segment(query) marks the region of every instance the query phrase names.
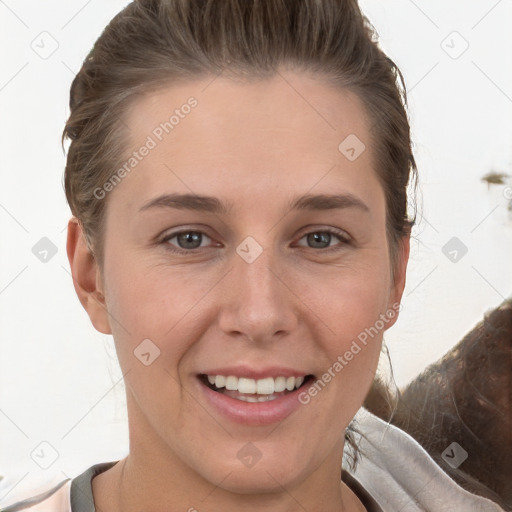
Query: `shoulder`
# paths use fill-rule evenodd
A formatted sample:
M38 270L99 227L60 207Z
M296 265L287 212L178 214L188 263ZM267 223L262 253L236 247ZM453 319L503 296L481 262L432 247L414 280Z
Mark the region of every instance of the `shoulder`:
M113 461L93 465L74 478L64 480L44 492L30 498L22 500L0 509L0 512L15 512L19 511L36 512L95 512L94 502L92 490L92 479L97 475L113 467L119 461Z
M459 486L431 457L416 440L400 429L385 422L362 407L355 417L356 441L360 450L360 459L354 469L347 469L385 511L392 510L406 510L413 512L428 510L432 512L448 512L464 510L466 512L503 512L502 508L491 500L473 494Z
M35 496L13 504L1 509L1 512L15 512L19 511L36 512L71 512L70 494L71 484L71 479L66 479L50 489L42 493Z

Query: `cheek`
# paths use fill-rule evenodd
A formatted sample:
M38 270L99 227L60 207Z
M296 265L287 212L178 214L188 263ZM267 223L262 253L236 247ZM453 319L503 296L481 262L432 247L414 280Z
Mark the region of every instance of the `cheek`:
M381 314L385 313L388 301L390 281L386 257L367 259L368 263L359 262L336 267L327 267L314 275L309 275L303 272L297 272L292 282L296 283L297 294L312 314L316 315L323 323L326 331L330 334L327 338L332 349L342 349L347 341L357 338L359 334L374 326L379 319ZM380 331L384 330L379 322Z
M189 397L181 391L178 370L183 357L190 349L192 341L199 338L203 317L198 316L205 290L210 288L207 281L188 280L184 273L174 270L149 268L140 261L118 258L110 268L107 292L107 306L111 318L112 330L119 363L125 378L126 385L141 410L151 411L150 416L155 428L169 423L169 410L173 411L174 422L179 425L182 420L181 410ZM159 390L155 396L155 389Z
M207 292L219 281L209 272L193 273L181 269L166 267L148 267L144 262L118 258L110 270L107 291L107 307L110 314L113 334L118 350L119 358L127 364L140 343L149 338L161 351L159 363L172 360L175 367L181 355L189 348L190 340L197 339L202 328L209 319L206 306L208 302ZM168 363L166 368L173 368Z
M168 329L172 327L174 318L184 314L191 294L191 289L181 273L176 272L172 280L167 277L163 268L161 273L156 269L149 268L142 262L138 262L133 259L119 257L110 268L107 285L107 298L109 311L134 336L145 336L154 335L166 325Z
M304 300L311 319L317 316L322 334L317 339L321 340L321 348L324 354L322 374L317 376L323 382L318 385L319 403L324 400L331 400L331 407L324 404L333 422L338 420L342 412L347 418L347 410L355 413L360 406L374 378L380 354L383 334L397 311L387 311L389 287L389 279L386 265L387 259L374 259L373 264L350 268L346 267L322 276L316 276L313 287L310 279L297 280L300 284ZM303 401L316 401L315 390L312 397L305 396ZM331 389L327 394L323 392L324 387Z

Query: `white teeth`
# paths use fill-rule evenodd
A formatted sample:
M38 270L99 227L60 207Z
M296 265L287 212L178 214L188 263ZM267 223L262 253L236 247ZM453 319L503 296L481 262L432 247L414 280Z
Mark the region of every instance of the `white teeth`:
M264 395L261 397L245 397L249 401L264 401L271 400L275 398L273 394L282 392L286 390L291 391L300 387L304 383L305 376L295 377L288 377L280 376L276 378L269 377L257 380L243 377L216 375L207 375L208 382L218 388L224 388L229 391L237 391L243 394L253 394Z
M277 377L274 382L274 391L277 392L281 392L285 390L286 388L286 378L284 377Z
M218 388L223 388L225 385L226 378L225 377L220 375L216 375L215 378L215 386Z
M304 377L297 377L295 381L295 387L298 388L301 386L304 381Z
M270 377L269 378L261 379L256 382L256 390L257 394L262 394L269 395L274 393L274 379Z
M232 376L228 376L226 379L225 386L227 390L237 390L238 388L238 381L237 377Z
M254 403L254 402L258 402L258 398L254 397L245 397L244 396L243 401Z
M238 380L238 384L237 388L240 393L252 394L256 393L256 381L253 379L243 378L239 378Z
M260 397L246 396L240 395L237 399L241 401L249 402L253 403L258 402L263 402L275 400L278 397L274 395L265 395Z

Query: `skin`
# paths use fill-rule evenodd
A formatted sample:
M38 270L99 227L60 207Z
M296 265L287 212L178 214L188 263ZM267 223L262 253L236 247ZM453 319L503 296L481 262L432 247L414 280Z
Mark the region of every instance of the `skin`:
M101 512L181 510L222 511L291 511L300 506L309 511L353 511L365 509L339 477L345 429L361 405L375 375L384 330L395 324L398 314L316 396L279 423L268 426L247 426L230 421L205 402L197 375L207 369L245 364L251 367L286 366L320 377L350 346L353 340L402 298L410 241L404 237L392 283L385 220L385 197L373 164L368 118L358 97L300 72L288 70L269 80L244 82L212 77L173 86L137 99L125 116L133 149L139 148L156 127L193 95L199 103L108 196L103 269L89 252L79 222L71 218L68 229L68 254L77 293L96 330L113 335L120 364L125 376L130 432L130 455L92 481L95 504ZM213 196L232 205L230 212L216 214L164 207L139 211L142 205L163 193L192 193ZM289 201L304 194L342 194L351 193L367 205L368 211L354 207L313 211L290 210ZM162 238L181 229L206 233L194 254L175 254L168 249L180 248L177 237L162 242ZM132 354L141 341L148 338L160 348L160 356L147 367ZM337 147L350 134L356 134L367 148L355 161L349 161ZM249 235L264 249L255 262L247 263L235 249ZM332 227L350 235L349 245L333 236L320 249L306 235L323 232ZM252 468L244 467L236 453L251 441L262 455Z

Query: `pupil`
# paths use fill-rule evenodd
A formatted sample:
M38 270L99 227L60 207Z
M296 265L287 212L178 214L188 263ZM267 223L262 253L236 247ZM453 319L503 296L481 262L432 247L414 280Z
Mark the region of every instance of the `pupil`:
M317 247L315 248L329 246L330 241L331 237L330 233L313 233L308 235L308 243L310 243L312 247Z
M201 233L195 232L187 232L185 233L181 233L178 237L178 242L180 247L184 248L193 249L199 247L201 244Z

